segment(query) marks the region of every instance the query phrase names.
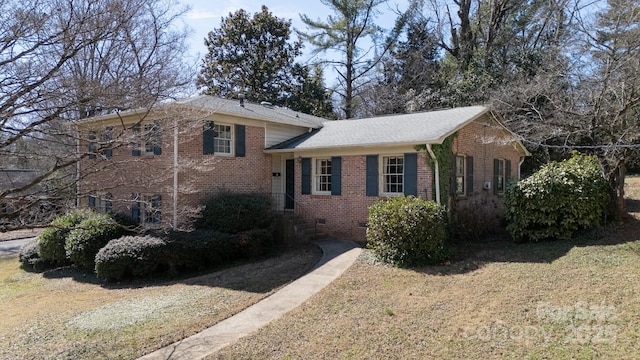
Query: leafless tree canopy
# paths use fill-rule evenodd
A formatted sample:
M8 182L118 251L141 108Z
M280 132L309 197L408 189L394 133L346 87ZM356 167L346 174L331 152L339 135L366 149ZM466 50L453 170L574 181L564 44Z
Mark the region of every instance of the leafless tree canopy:
M0 202L12 204L3 208L5 218L15 219L29 206L52 200L59 206L73 194L75 175L74 165L82 155L76 157L76 141L72 126L77 121L88 117L135 108L149 108L156 103L173 98L185 92L193 77L190 69L181 62L186 48L184 41L187 32L177 26L176 20L186 11L170 0L9 0L0 2L0 160L0 169L28 169L33 171L29 181L5 181L0 189Z

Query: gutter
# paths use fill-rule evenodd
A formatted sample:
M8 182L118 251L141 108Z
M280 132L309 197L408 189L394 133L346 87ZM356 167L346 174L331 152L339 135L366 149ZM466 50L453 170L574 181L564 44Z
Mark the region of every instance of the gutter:
M431 144L426 144L426 147L428 152L435 164L435 183L436 199L436 203L440 205L441 204L440 193L440 189L439 168L439 164L436 156L433 152L431 146Z

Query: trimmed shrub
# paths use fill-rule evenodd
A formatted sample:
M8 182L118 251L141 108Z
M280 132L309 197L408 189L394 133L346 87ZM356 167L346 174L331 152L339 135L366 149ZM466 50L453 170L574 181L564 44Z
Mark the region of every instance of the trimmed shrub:
M73 264L84 270L94 271L95 267L95 257L99 250L107 244L110 240L120 237L122 233L122 227L107 214L93 214L88 218L83 220L67 236L65 244L65 250L67 255Z
M25 245L20 249L19 256L19 261L23 269L41 271L39 270L44 270L52 266L51 264L41 258L38 251L38 245L35 241L29 243Z
M239 257L246 258L256 258L264 255L265 251L270 248L274 241L273 233L265 229L254 229L249 231L248 231L233 235L233 239L237 247Z
M99 250L95 257L95 268L97 277L109 281L119 281L137 278L145 278L160 273L167 263L163 263L163 254L167 249L167 242L163 239L151 236L125 236L120 238L111 240L103 248Z
M41 258L54 266L61 266L69 263L68 259L66 255L65 246L66 238L70 231L86 218L91 216L92 212L85 210L76 210L62 216L55 218L47 228L38 236L36 240L38 248L38 252Z
M196 228L201 229L213 229L224 233L235 234L254 229L265 229L272 228L276 219L274 213L271 209L271 200L268 195L252 193L250 194L223 192L212 197L204 203L204 208L199 219L195 223Z
M544 166L530 177L522 180L508 188L505 195L505 201L507 228L515 240L525 240L538 241L548 239L570 239L578 230L587 229L597 226L603 222L609 198L606 182L602 176L599 162L595 156L585 156L574 152L571 159L560 162L553 162Z
M428 201L411 196L377 200L369 209L368 226L366 235L367 239L367 246L381 260L395 265L408 266L439 262L446 258L445 245L448 237L447 226L447 216L445 208L432 201Z
M189 232L172 232L168 234L167 248L164 257L172 273L179 273L201 271L215 267L232 260L237 259L239 250L231 235L212 230L202 229Z

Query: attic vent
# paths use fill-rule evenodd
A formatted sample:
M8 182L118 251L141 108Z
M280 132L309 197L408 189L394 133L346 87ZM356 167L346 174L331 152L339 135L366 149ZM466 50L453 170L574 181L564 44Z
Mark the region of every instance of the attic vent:
M266 101L262 101L261 104L263 106L267 108L272 108L274 107L272 103Z

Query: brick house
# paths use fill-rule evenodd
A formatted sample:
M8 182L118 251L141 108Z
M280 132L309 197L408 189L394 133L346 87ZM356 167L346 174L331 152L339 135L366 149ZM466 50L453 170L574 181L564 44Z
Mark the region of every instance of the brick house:
M124 211L148 226L178 227L189 222L203 199L218 191L271 193L276 208L298 214L330 236L364 240L369 205L379 198L403 194L419 196L456 206L459 214L466 211L481 212L491 219L501 216L503 209L502 196L509 178L519 179L520 164L528 152L501 124L499 115L482 106L353 120L330 121L270 105L200 96L188 100L162 105L148 111L138 110L88 119L79 125L78 153L86 157L79 164L78 204L104 211ZM441 169L432 147L452 138L450 169ZM447 185L451 189L449 197L436 190L443 186L440 172L451 175Z

